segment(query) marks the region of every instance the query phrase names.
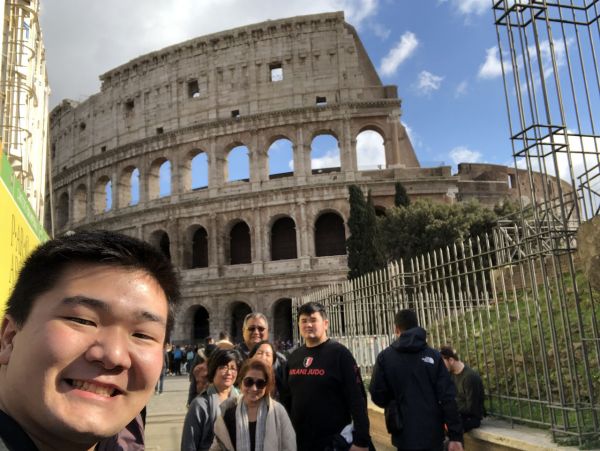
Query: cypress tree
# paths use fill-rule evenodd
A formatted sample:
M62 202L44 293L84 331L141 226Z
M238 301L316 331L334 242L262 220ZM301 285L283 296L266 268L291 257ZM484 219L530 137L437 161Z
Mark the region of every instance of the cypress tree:
M349 279L354 278L375 270L379 268L381 264L381 255L377 248L377 239L376 216L372 201L367 202L364 197L362 190L356 185L350 185L349 190L350 216L348 221L348 225L350 230L350 237L347 239L346 244L348 255Z
M408 207L410 204L410 200L406 191L405 187L399 182L395 182L395 194L394 203L396 207Z

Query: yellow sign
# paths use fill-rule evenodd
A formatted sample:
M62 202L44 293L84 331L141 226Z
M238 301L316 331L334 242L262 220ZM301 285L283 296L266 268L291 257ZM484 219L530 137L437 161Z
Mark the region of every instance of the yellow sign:
M0 159L0 289L0 319L2 316L7 299L16 281L20 269L24 261L31 252L41 242L47 240L47 235L37 220L18 182L14 176L5 154Z

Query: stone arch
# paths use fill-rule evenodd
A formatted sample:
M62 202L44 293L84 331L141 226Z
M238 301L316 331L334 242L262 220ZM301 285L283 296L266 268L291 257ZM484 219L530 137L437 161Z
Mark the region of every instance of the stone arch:
M159 250L171 261L170 241L169 236L167 232L161 229L152 232L149 238L149 243Z
M341 171L341 153L339 143L337 136L330 131L321 131L315 133L311 141L311 152L310 156L312 173L330 172Z
M74 222L80 221L86 218L87 214L87 188L84 184L80 184L75 190L73 198L73 218Z
M208 311L204 306L199 305L194 307L192 326L192 335L191 337L194 342L197 342L204 339L210 335L210 316Z
M250 229L248 225L245 221L241 220L233 224L229 232L229 261L230 265L251 263L252 259L251 248L251 238Z
M294 220L288 216L283 216L274 221L270 229L270 240L271 260L276 261L276 260L297 259L297 250L296 227Z
M243 340L242 330L244 318L246 317L246 315L252 312L251 306L244 302L240 301L234 301L230 306L230 315L231 320L230 327L230 334L231 338L234 343L241 343Z
M273 308L273 340L289 341L293 341L293 327L292 304L292 300L289 298L281 298L274 303Z
M100 214L106 212L110 210L112 206L112 184L110 178L105 175L100 177L97 181L95 185L93 199L94 197L94 214Z
M286 137L280 136L272 140L272 141L268 148L267 153L269 179L293 176L294 174L294 146L292 141Z
M203 268L208 267L209 263L208 240L208 235L207 230L202 226L198 225L194 225L188 228L187 235L188 239L185 241L188 243L185 250L185 260L187 263L186 267L193 268Z
M327 211L320 214L315 222L315 255L318 257L322 256L345 255L346 253L345 240L346 242L344 220L337 212Z
M238 181L249 182L250 178L250 169L249 150L247 146L241 143L236 143L227 152L224 178L226 182L231 182Z
M139 203L139 171L135 166L131 165L124 168L120 175L119 179L118 200L117 204L119 208L134 205Z
M362 129L356 136L356 148L357 168L360 170L374 170L386 168L386 162L385 139L384 135L371 126L369 126Z
M148 196L150 200L171 195L171 163L166 157L158 157L151 164L148 173L147 183L148 189Z
M184 182L184 191L190 191L208 188L209 175L209 162L208 155L205 151L198 149L194 149L187 154L182 170L182 175Z
M57 205L57 216L56 223L58 229L65 227L69 220L69 196L67 192L63 192L59 197Z

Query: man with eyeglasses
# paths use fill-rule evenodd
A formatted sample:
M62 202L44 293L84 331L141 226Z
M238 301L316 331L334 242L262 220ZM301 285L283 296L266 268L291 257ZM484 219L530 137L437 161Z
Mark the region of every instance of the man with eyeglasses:
M268 321L265 315L259 312L255 312L247 314L244 320L242 329L244 342L235 347L241 354L244 360L248 359L250 351L260 342L269 340L269 330ZM273 367L278 387L283 383L287 369L287 360L285 356L279 352L276 352L277 356Z

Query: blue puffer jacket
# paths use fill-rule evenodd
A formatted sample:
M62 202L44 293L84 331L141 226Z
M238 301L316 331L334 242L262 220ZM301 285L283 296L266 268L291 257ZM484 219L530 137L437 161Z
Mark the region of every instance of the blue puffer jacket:
M456 389L439 353L426 345L426 331L418 326L403 332L398 339L378 355L374 369L369 389L372 401L380 407L386 407L393 398L399 407L403 424L403 432L392 436L392 442L398 449L432 449L442 445L444 438L443 424L447 424L449 439L455 441L462 441L462 426L456 403Z

